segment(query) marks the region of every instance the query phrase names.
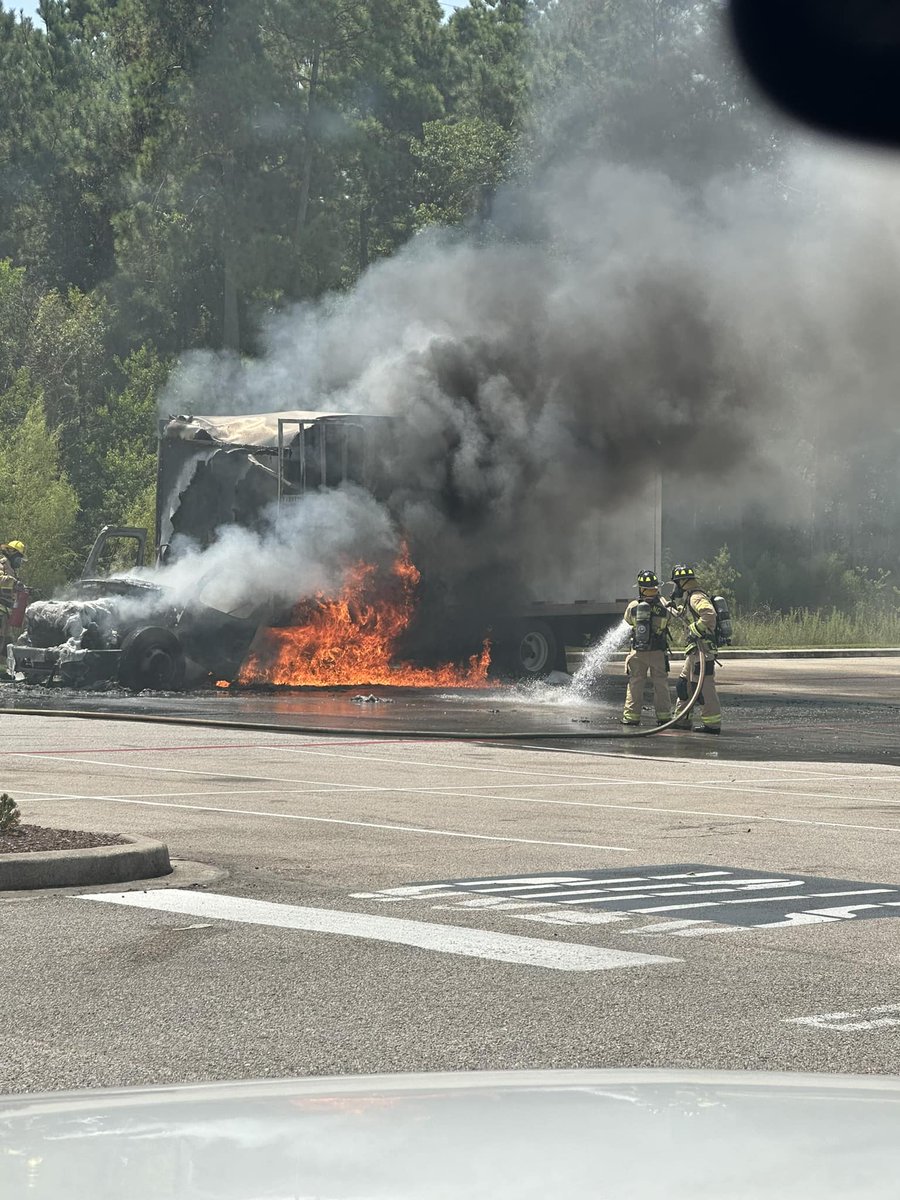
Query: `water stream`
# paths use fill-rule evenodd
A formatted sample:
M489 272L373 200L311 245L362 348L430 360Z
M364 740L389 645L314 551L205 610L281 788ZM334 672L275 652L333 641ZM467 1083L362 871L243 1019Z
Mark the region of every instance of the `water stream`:
M573 675L570 692L586 698L593 695L605 667L612 656L621 649L626 639L631 632L631 628L626 622L622 621L607 632L602 639L589 648L585 654L581 664Z

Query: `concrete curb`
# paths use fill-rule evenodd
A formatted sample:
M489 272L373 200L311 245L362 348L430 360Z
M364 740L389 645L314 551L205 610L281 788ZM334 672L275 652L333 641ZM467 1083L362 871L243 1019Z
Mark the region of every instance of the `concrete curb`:
M168 875L172 870L167 846L161 842L135 837L124 837L124 844L75 850L63 850L0 855L0 891L27 890L122 883Z
M733 650L729 648L719 648L718 657L723 660L730 659L764 660L769 659L848 659L861 658L900 657L900 648L827 649L823 648L767 650ZM606 661L623 662L626 656L624 652L616 652ZM587 651L579 649L568 653L568 657L578 659L583 658ZM682 651L671 651L670 658L674 661L683 659L684 655Z

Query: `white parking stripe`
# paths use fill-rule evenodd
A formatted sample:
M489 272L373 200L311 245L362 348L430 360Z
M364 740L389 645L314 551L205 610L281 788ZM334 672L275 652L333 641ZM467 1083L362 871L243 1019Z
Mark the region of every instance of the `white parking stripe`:
M780 898L789 903L804 903L821 898L890 893L896 891L895 888L873 888L826 893L809 893L799 896L795 895L780 897L767 896L762 898L721 900L683 904L647 907L627 910L636 913L646 913L676 911L705 907L709 908L727 905L768 904L776 903Z
M152 800L94 795L61 794L48 798L99 801L129 805L155 807L233 815L266 817L276 819L414 833L445 837L520 844L557 846L629 853L636 853L635 849L626 847L490 835L387 823L381 823L258 810L248 810L189 804L181 804Z
M441 768L494 774L519 775L532 779L539 776L564 780L568 782L579 780L603 786L614 785L638 787L647 787L647 780L633 777L572 775L546 770L527 771L514 768L478 766L468 763L457 764L442 762ZM755 786L750 783L732 785L727 783L703 782L691 777L690 788L695 789L758 795L774 795L784 799L793 798L823 800L832 799L846 802L848 798L845 793L805 792L787 792L778 789ZM370 754L346 754L320 750L290 747L273 747L282 752L308 756L348 760L360 763L376 763L433 769L434 764L417 760L389 758ZM668 779L653 779L653 787L683 786L684 780ZM640 760L660 764L669 760L649 759ZM761 764L753 774L766 770ZM786 785L792 780L784 780ZM895 781L886 779L889 784ZM604 757L600 754L593 757Z
M288 785L316 783L351 793L355 790L353 784L335 784L331 781L286 778L279 776L222 772L106 761L87 758L47 754L42 756L42 761L62 761L66 763L110 767L120 771L124 769L139 773L149 772L207 777L218 780L229 779L245 782L270 782ZM632 777L600 777L581 775L563 775L558 772L541 771L535 772L506 768L444 763L442 767L460 770L519 775L532 779L537 775L562 780L569 786L579 781L595 786L610 786L647 787L646 780ZM797 799L836 800L847 803L847 794L790 792L766 788L701 782L692 778L690 789L747 795L774 795L783 800ZM292 753L352 761L358 764L380 763L413 767L431 766L420 761L388 758L369 755L343 754L297 748L280 748ZM577 807L604 807L600 804L584 801L564 801L516 796L507 798L484 793L484 799L508 799L512 802ZM453 796L457 793L422 786L413 790L425 794ZM653 787L679 786L680 781L669 779L653 780ZM369 790L391 793L401 790L389 785L371 786ZM26 752L10 752L9 757L32 757Z
M816 1028L841 1032L867 1031L900 1025L900 1004L895 1002L866 1008L856 1012L836 1012L804 1017L787 1018L785 1023L810 1026Z
M269 775L229 773L218 771L127 763L43 754L42 760L115 768L118 772L129 771L139 775L147 771L164 774L197 776L219 781L226 779L242 782L281 783L286 791L296 787L303 794L353 793L424 794L465 799L468 792L476 792L485 799L506 799L512 802L577 807L598 807L593 802L529 797L518 795L502 796L483 790L488 787L494 790L527 786L536 790L558 788L569 789L622 786L644 788L647 780L632 777L565 775L555 772L538 772L560 783L536 782L534 773L505 768L491 768L467 765L440 764L458 770L504 775L526 776L528 783L448 786L444 788L421 786L400 787L393 785L356 784ZM732 786L692 780L691 787L696 789L757 795L775 795L783 799L804 798L848 800L845 794L783 792L779 790L745 786ZM396 760L363 756L309 751L326 757L352 761L361 765L373 762L431 769L430 765L412 760ZM664 779L652 781L654 787L676 786L679 781ZM26 752L11 752L11 757L31 756ZM264 794L271 789L260 788L259 793Z
M528 803L646 813L653 815L672 816L690 815L705 818L719 818L740 822L775 823L787 825L878 833L900 834L900 826L884 826L799 818L794 818L716 810L700 810L642 805L616 804L601 802L543 800L518 797L497 797L482 793L481 799L515 800ZM60 799L104 801L213 811L240 812L244 810L222 810L193 805L165 804L157 801L117 796L43 792L30 796L29 802ZM268 812L252 813L248 814L288 818L292 814ZM294 819L318 820L328 822L328 818L298 817ZM619 849L631 852L629 848L604 846L590 848ZM581 844L552 842L545 844L560 845L577 845ZM500 838L493 840L516 841L523 839ZM229 792L222 792L218 795L228 796ZM289 794L290 788L282 790ZM344 822L352 825L359 822Z
M457 887L492 894L527 893L532 897L544 895L562 896L583 894L589 891L598 895L622 895L627 899L629 893L643 893L649 889L652 895L698 894L695 889L699 888L706 892L724 891L731 892L742 890L752 884L762 884L775 886L803 886L801 881L788 883L768 877L748 879L741 877L727 881L720 878L711 880L698 879L679 883L656 883L647 878L638 883L637 878L623 877L607 882L588 877L582 877L576 880L556 881L549 879L542 882L524 883L509 887L473 885L470 881L458 881ZM726 872L701 873L706 874L726 875Z
M754 774L767 773L782 775L797 775L810 779L833 779L841 781L896 783L899 768L892 768L893 774L876 775L868 773L851 774L814 770L813 765L777 766L763 761L738 761L731 759L704 759L702 765L708 769L724 768L729 771L748 771ZM689 767L695 770L699 764L696 758L668 755L646 755L638 759L632 751L628 753L566 746L547 746L536 743L523 743L516 748L536 754L575 755L583 757L602 759L608 758L622 760L633 764L638 761ZM857 771L862 764L854 763Z
M529 899L561 899L563 903L586 904L594 900L598 903L617 902L630 904L632 901L653 898L675 899L682 896L711 895L722 893L732 894L742 891L756 891L803 887L803 881L782 881L742 882L729 885L721 884L713 887L707 886L696 889L689 888L678 892L627 888L606 887L600 884L574 892L546 891L538 893L530 893ZM587 896L589 898L579 900L569 900L568 896Z
M551 941L448 925L357 913L273 903L220 894L204 893L175 889L156 889L146 892L100 893L83 895L78 899L229 921L381 941L449 954L556 970L584 972L675 963L680 959L557 941Z

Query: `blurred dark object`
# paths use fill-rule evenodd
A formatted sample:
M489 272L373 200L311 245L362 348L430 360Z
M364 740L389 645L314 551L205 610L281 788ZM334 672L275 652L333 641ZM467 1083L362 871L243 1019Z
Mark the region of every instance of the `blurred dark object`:
M730 0L730 21L739 50L754 79L774 102L793 116L820 129L857 140L900 146L900 2L896 0Z

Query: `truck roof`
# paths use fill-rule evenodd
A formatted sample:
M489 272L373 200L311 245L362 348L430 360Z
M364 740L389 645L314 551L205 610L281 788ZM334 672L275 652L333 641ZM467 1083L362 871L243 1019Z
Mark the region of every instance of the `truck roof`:
M337 418L356 418L355 414L345 412L298 410L288 410L275 412L233 415L185 415L171 416L162 423L160 434L163 439L210 442L225 446L238 446L251 448L276 447L278 440L278 419L297 421L312 424L322 419Z

